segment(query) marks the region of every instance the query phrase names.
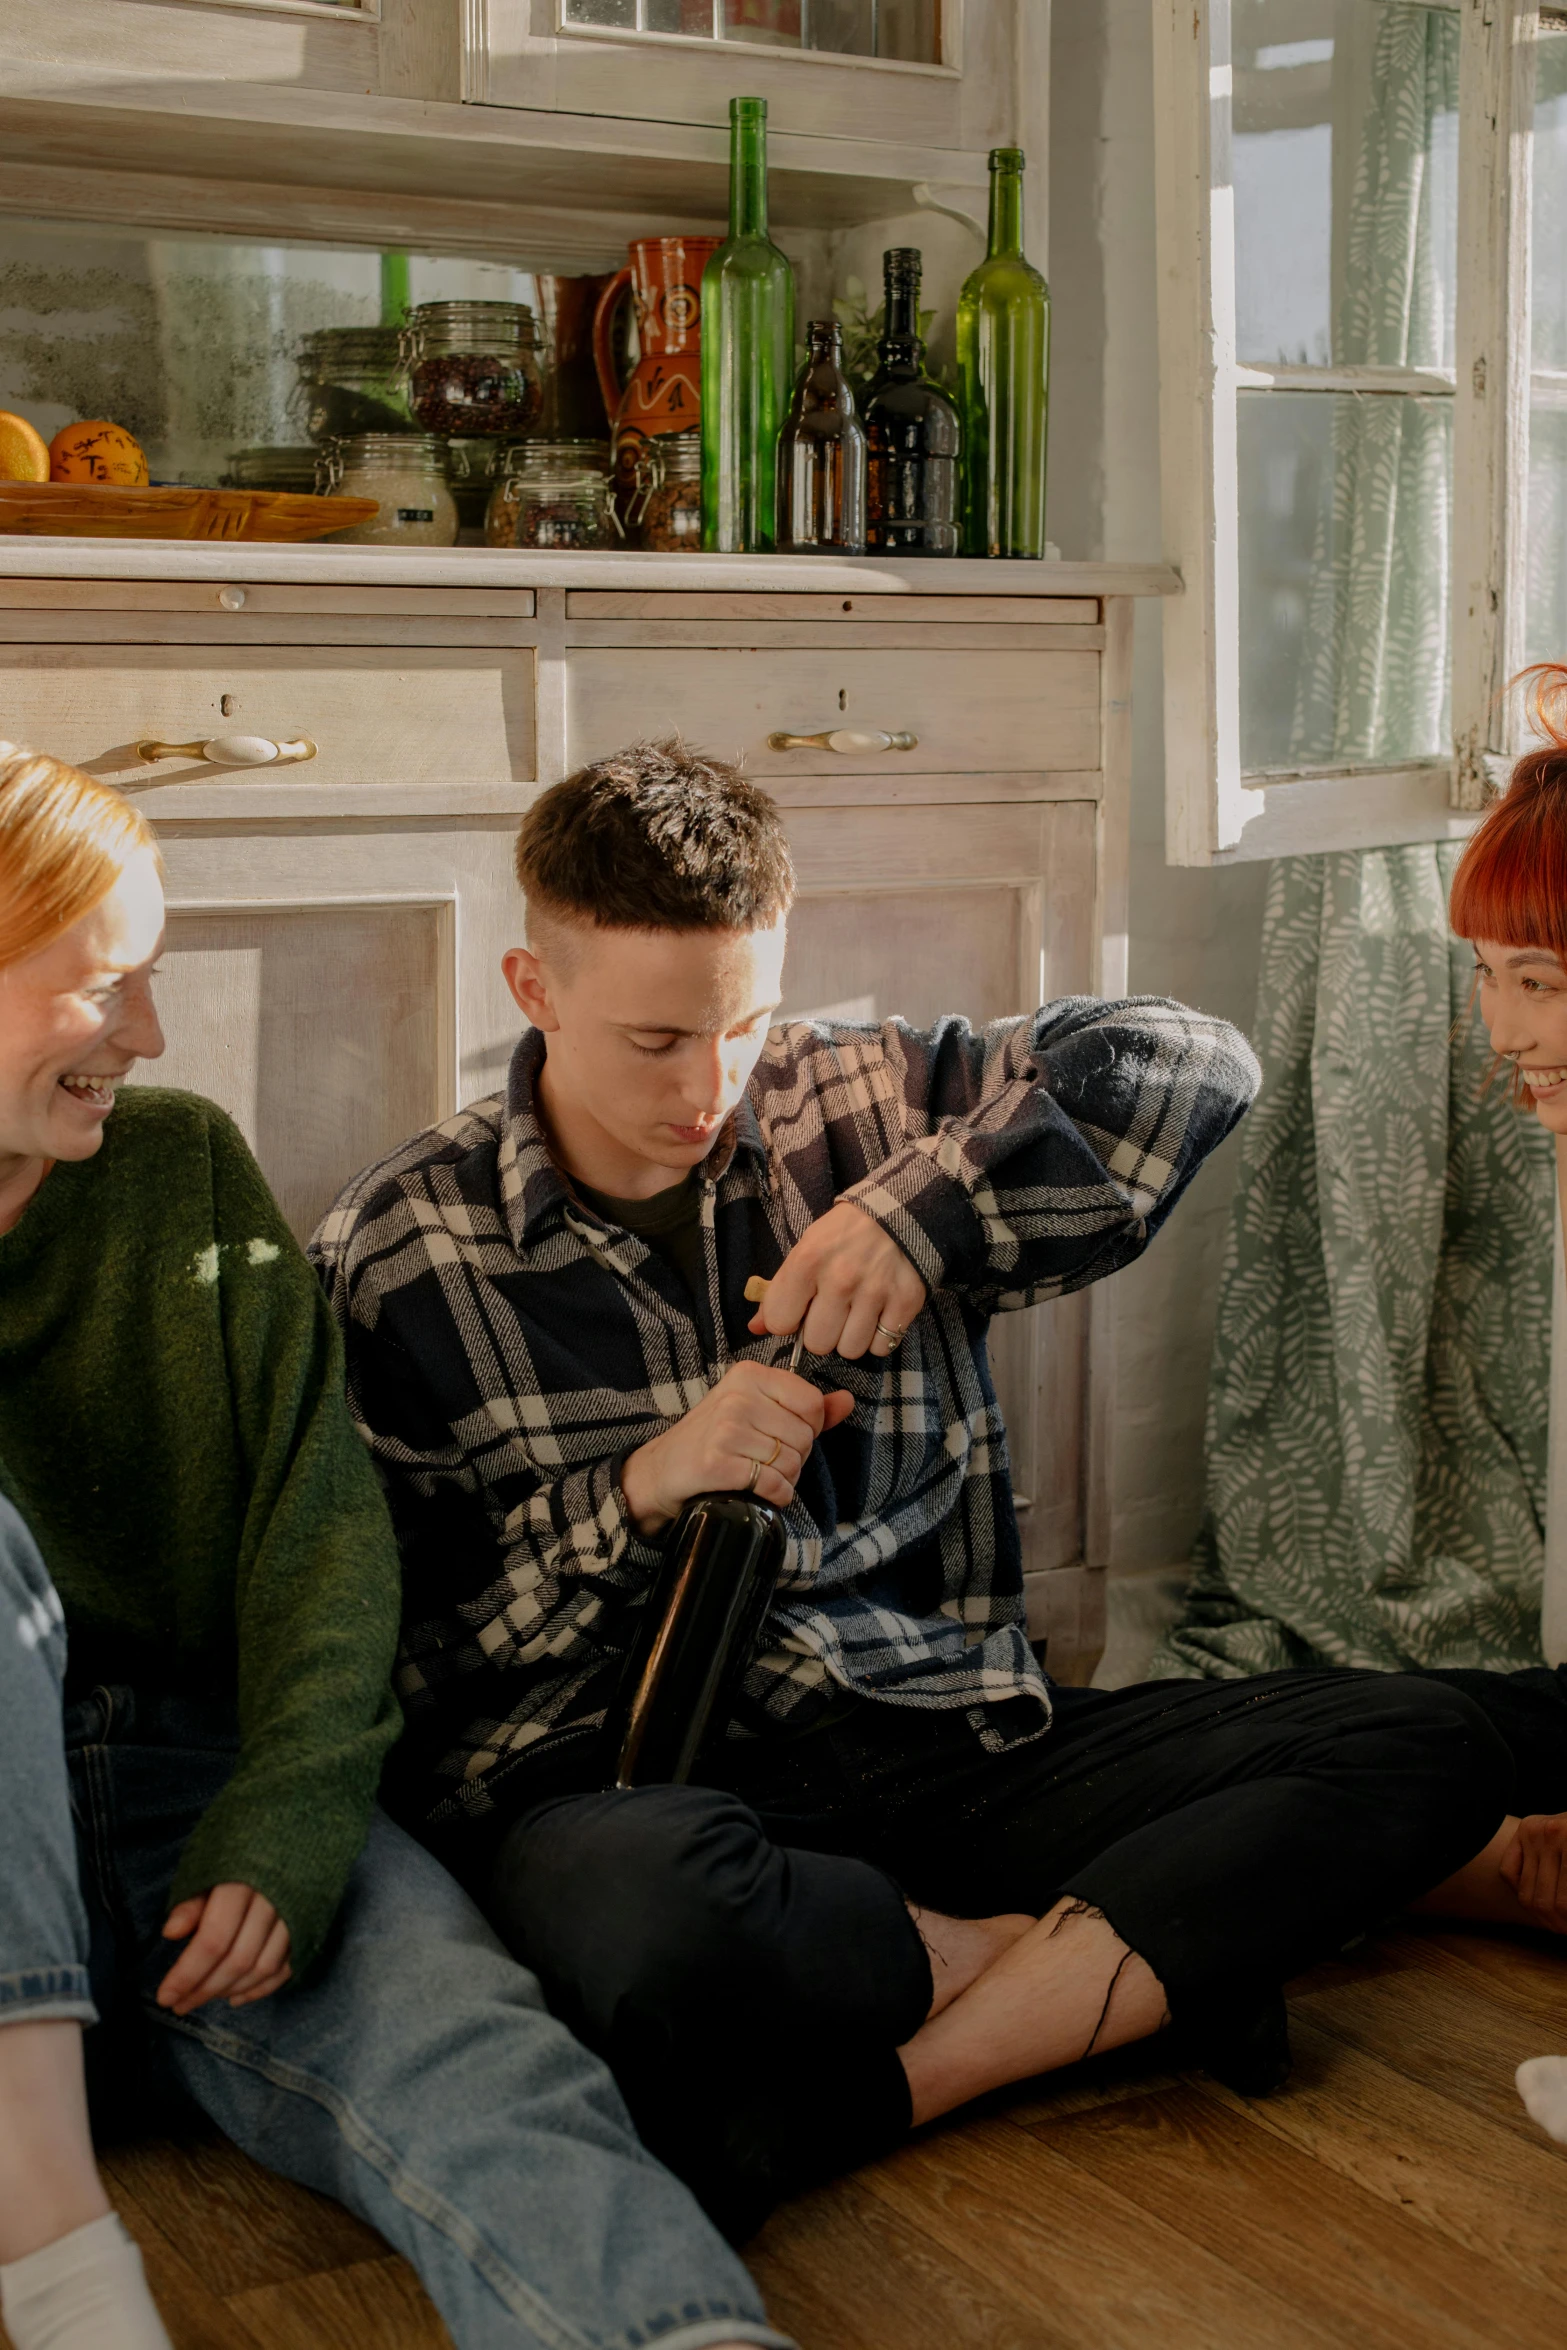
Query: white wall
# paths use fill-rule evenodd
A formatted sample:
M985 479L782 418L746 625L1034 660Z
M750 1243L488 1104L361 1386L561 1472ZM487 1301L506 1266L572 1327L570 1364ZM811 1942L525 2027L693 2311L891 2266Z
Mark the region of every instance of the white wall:
M1067 557L1133 558L1160 554L1151 35L1149 0L1056 0L1052 13L1050 243L1053 337L1049 532ZM1123 1574L1184 1563L1200 1518L1207 1365L1237 1145L1233 1138L1200 1174L1169 1227L1143 1260L1118 1279L1118 1364L1111 1572ZM1249 1027L1253 1008L1265 865L1247 865L1210 872L1168 868L1163 858L1163 782L1159 611L1139 605L1134 675L1134 752L1130 980L1134 992L1169 994Z

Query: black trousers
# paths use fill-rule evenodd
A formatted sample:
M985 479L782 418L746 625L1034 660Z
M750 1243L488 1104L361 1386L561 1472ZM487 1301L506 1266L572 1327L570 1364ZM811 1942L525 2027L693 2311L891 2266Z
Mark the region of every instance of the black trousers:
M929 1962L906 1900L958 1915L1045 1911L1062 1896L1096 1907L1162 1981L1177 2026L1231 2015L1452 1873L1486 1844L1507 1808L1567 1808L1567 1701L1554 1675L1384 1675L1333 1672L1055 1692L1056 1722L1045 1737L993 1754L964 1716L861 1702L832 1725L794 1741L733 1742L723 1757L724 1785L555 1793L514 1820L497 1850L486 1906L507 1943L540 1977L553 2009L613 2067L643 2137L737 2238L792 2184L848 2166L897 2141L911 2113L897 2048L921 2026L933 1995Z

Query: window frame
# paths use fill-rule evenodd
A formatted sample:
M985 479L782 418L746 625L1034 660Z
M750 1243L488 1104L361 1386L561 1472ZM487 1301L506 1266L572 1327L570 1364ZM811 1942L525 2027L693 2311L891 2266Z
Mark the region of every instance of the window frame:
M1236 359L1230 0L1153 0L1162 503L1165 555L1182 573L1186 592L1165 610L1166 860L1189 865L1463 836L1516 755L1518 718L1503 689L1524 658L1529 420L1531 147L1537 37L1567 29L1567 10L1529 0L1414 0L1460 16L1455 369L1261 366ZM1265 390L1450 396L1454 402L1450 633L1452 742L1446 755L1392 764L1243 772L1240 754L1238 394Z

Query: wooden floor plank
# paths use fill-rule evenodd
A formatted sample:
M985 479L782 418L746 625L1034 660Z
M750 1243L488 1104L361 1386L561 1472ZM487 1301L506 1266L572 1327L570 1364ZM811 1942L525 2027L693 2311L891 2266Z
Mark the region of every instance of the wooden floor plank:
M176 2350L267 2350L267 2346L215 2292L205 2272L205 2237L199 2226L187 2237L168 2229L159 2199L156 2160L149 2170L150 2197L144 2199L105 2177L120 2219L141 2250L149 2286Z
M981 2245L969 2256L932 2243L922 2222L907 2222L858 2179L849 2179L789 2203L744 2250L772 2322L815 2350L956 2350L959 2345L983 2345L983 2350L1070 2350L1076 2338L1008 2298L1005 2278L991 2274Z
M965 2258L1005 2284L1006 2294L1055 2325L1077 2350L1142 2350L1175 2343L1196 2350L1328 2350L1335 2337L1123 2195L1077 2169L1041 2137L1001 2119L988 2119L930 2132L860 2174L871 2191L911 2224L922 2226L947 2255Z
M410 2267L399 2259L385 2254L379 2259L296 2277L235 2296L229 2305L265 2350L372 2350L453 2350L451 2338Z
M1408 2078L1389 2063L1358 2050L1298 2015L1292 2021L1297 2068L1286 2090L1265 2099L1245 2102L1210 2081L1200 2083L1200 2093L1244 2114L1393 2208L1405 2210L1496 2267L1498 2294L1509 2292L1513 2276L1547 2293L1567 2294L1567 2158L1540 2134L1529 2144Z
M1556 2045L1567 2051L1567 1939L1542 1934L1504 1933L1456 1928L1400 1934L1390 1948L1402 1970L1433 1974L1516 2013L1525 2008L1538 2016L1545 2031L1557 2033Z
M1243 2274L1279 2293L1345 2350L1496 2350L1496 2265L1455 2246L1407 2212L1374 2203L1353 2183L1257 2125L1249 2113L1224 2108L1192 2086L1035 2128L1049 2133L1053 2149ZM1508 2340L1518 2350L1560 2350L1564 2312L1559 2296L1514 2282L1508 2293Z
M1528 2123L1510 2077L1520 2055L1567 2049L1567 1952L1544 1939L1399 1929L1303 1978L1291 1991L1297 2073L1278 2097L1247 2103L1199 2075L1173 2071L1160 2041L992 2099L855 2176L785 2206L747 2252L775 2317L808 2350L1484 2350L1558 2350L1567 2311L1567 2156ZM143 2251L178 2350L451 2350L444 2329L410 2269L339 2207L259 2171L219 2138L114 2148L103 2159L112 2194Z
M1405 2076L1535 2148L1543 2143L1517 2092L1514 2075L1521 2060L1548 2051L1539 2014L1530 2004L1509 2004L1446 1977L1411 1970L1399 1976L1383 1976L1347 1983L1292 2003L1292 2011L1362 2053L1374 2053Z
M200 2240L202 2275L213 2292L223 2298L295 2276L381 2257L386 2249L378 2235L337 2203L282 2178L252 2162L215 2131L209 2136L110 2148L101 2159L106 2182L154 2215L168 2237L178 2245Z

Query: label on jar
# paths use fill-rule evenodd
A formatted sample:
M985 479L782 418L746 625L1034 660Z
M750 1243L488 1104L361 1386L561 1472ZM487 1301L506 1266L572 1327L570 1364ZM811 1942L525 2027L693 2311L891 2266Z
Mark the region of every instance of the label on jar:
M433 522L435 515L434 507L399 507L396 511L396 518L399 523L412 524L427 524Z

